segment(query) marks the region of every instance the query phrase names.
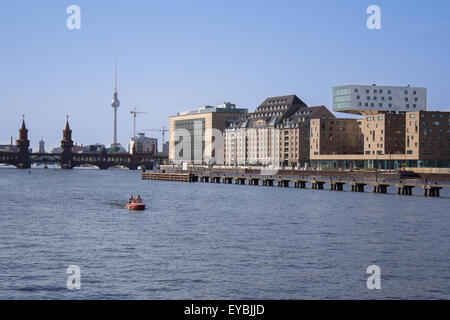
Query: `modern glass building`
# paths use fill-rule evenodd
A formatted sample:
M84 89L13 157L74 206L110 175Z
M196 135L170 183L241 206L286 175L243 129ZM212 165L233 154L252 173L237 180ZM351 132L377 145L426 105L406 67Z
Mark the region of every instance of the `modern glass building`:
M356 114L361 114L366 111L385 111L398 112L425 111L427 107L427 89L407 86L379 86L375 85L352 85L338 86L333 88L332 106L334 112L342 112Z

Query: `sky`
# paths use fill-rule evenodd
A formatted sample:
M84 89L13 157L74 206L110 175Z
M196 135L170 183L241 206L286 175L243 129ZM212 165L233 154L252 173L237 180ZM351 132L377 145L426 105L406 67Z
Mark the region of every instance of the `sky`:
M450 111L450 58L450 0L421 1L409 0L320 0L313 1L265 0L191 0L187 1L159 0L108 1L104 0L50 0L46 1L0 0L0 143L8 143L11 135L15 139L24 113L32 148L37 149L38 141L43 138L48 149L59 145L67 114L73 131L73 138L78 144L111 143L113 134L113 109L109 104L114 90L114 62L118 60L118 89L121 105L118 110L118 139L123 145L127 144L133 130L132 107L148 113L137 117L137 130L168 128L169 116L204 105L215 105L228 101L252 111L269 96L295 94L309 105L325 105L331 109L332 86L349 84L410 85L428 88L428 109ZM366 25L368 6L374 4L381 8L381 30L369 30ZM80 7L81 30L67 29L66 22L70 15L65 12L71 4ZM146 134L160 139L160 133L153 131Z

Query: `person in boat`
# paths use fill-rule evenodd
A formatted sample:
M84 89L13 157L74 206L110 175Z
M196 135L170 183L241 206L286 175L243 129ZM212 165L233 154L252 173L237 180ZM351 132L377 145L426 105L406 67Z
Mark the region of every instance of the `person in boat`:
M135 202L135 200L132 194L129 199L129 202L128 203L130 204Z
M136 203L142 203L142 200L139 194L136 199Z

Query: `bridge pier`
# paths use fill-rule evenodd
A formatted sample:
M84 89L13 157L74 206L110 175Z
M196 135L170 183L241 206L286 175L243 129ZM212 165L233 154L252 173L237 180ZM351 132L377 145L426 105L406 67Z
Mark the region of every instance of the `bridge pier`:
M325 181L321 181L313 180L311 182L312 189L319 190L323 190L324 188Z
M390 186L387 184L377 184L373 185L373 192L376 193L387 193L387 188Z
M427 197L440 197L440 191L442 188L443 187L433 186L424 186L424 196Z
M364 192L364 188L366 184L364 183L352 182L351 187L351 191L354 192Z
M278 182L278 187L282 187L289 188L289 184L290 180L283 179L279 179Z
M230 177L223 176L222 179L222 183L225 184L231 184L233 183L233 179L234 178Z
M331 186L331 190L339 191L343 191L343 185L346 183L342 182L331 182L330 184Z
M412 195L412 191L414 187L415 186L410 185L398 184L397 186L398 192L396 192L400 195Z

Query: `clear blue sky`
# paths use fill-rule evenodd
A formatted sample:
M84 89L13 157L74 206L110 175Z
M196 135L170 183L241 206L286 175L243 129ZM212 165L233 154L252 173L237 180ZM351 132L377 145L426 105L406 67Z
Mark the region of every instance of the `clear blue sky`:
M115 58L119 64L119 140L124 146L132 134L132 118L129 112L133 106L150 114L138 117L138 129L168 127L168 117L179 111L229 101L253 111L266 97L295 93L309 105L325 105L331 108L331 90L334 85L359 84L413 85L428 87L428 109L449 110L450 32L450 0L421 1L409 0L382 1L348 0L297 1L213 0L192 1L144 0L122 1L63 0L45 1L1 0L0 5L0 91L1 97L0 142L8 142L11 135L16 137L21 115L25 114L32 146L36 148L38 140L42 137L49 148L59 144L66 114L70 116L74 139L81 144L101 143L108 144L112 141L112 109L109 104L112 97ZM382 30L367 30L366 25L366 8L372 4L380 5L382 15ZM66 9L71 3L81 7L81 30L67 30L66 25Z

